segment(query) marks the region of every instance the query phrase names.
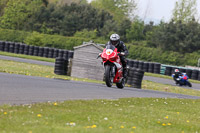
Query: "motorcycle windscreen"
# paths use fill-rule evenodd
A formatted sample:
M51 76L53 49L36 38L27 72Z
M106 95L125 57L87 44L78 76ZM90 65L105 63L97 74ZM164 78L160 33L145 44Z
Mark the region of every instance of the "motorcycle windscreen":
M108 45L107 44L106 49L112 49L114 51L116 47L113 45Z

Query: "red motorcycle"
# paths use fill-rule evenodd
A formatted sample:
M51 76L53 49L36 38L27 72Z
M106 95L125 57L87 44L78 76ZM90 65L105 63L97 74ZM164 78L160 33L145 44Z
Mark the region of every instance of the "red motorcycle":
M104 78L107 86L110 87L114 84L112 83L116 83L116 85L117 87L122 89L123 87L124 89L125 83L125 78L123 76L123 69L121 61L119 55L122 53L118 52L117 53L117 48L115 46L111 45L107 45L105 49L103 51L98 57L101 57L103 61L103 65L105 69Z

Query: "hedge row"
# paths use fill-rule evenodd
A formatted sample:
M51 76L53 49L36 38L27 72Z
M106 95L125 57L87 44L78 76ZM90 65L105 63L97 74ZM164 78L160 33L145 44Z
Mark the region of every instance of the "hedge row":
M159 49L151 48L140 46L130 45L129 50L129 54L128 58L133 59L141 60L151 62L158 62L162 64L168 64L180 66L188 65L193 66L197 66L198 60L200 57L200 52L191 53L187 53L183 54L177 52L165 51Z
M1 29L0 27L0 40L5 41L17 42L24 43L29 45L45 47L49 47L62 49L73 50L73 47L76 46L80 45L84 42L87 42L91 40L88 38L69 37L68 37L57 35L55 35L41 34L37 32L29 32L13 30L5 29ZM97 40L95 41L100 41L100 43L103 41Z

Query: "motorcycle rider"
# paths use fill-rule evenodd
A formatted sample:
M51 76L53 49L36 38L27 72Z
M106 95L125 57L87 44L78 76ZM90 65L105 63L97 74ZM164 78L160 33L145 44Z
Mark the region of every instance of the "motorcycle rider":
M178 70L180 69L175 69L174 72L173 76L172 74L174 80L177 85L178 83L177 77L178 78L180 77L178 76L182 76L182 73Z
M126 69L127 65L127 61L125 56L129 55L128 54L128 51L123 41L120 40L120 36L117 34L112 34L110 37L110 42L109 40L105 46L110 45L114 45L118 50L119 53L120 51L120 59L122 63L123 69L123 75L126 79L127 75L127 67Z

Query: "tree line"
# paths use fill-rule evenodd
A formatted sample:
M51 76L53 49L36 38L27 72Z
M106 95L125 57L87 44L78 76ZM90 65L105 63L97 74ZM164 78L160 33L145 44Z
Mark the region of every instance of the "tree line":
M114 33L118 33L123 41L127 43L142 45L146 47L154 47L162 50L173 51L184 53L200 52L200 25L194 15L195 13L195 5L196 0L180 0L176 4L173 14L173 18L168 22L161 21L159 25L155 25L153 21L147 24L137 16L134 11L137 7L135 0L93 0L90 4L85 0L77 0L73 1L69 0L61 0L57 2L50 0L0 0L0 28L7 29L27 31L31 32L35 31L41 33L55 35L83 37L94 39L105 40L109 39L110 34Z

